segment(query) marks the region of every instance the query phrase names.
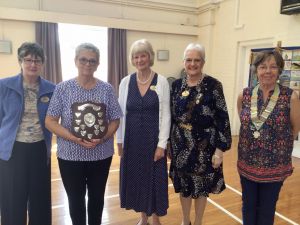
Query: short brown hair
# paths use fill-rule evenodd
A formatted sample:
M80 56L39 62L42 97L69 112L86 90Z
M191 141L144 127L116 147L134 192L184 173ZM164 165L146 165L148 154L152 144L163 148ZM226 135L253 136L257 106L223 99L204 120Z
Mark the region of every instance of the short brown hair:
M268 59L272 56L274 57L277 67L278 65L279 76L282 72L284 67L284 61L282 56L280 52L276 50L266 50L258 53L253 63L253 68L256 73L257 71L257 67Z
M18 61L21 63L25 56L26 57L27 55L31 55L37 58L41 58L43 64L45 61L45 57L46 59L43 48L37 43L31 42L24 42L18 49Z

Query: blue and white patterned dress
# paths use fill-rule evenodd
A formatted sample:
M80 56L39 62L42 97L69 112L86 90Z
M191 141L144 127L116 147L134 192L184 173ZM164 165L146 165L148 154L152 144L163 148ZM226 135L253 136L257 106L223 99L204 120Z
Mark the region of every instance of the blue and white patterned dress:
M138 212L145 212L149 217L154 213L159 216L166 215L168 206L168 186L167 163L166 156L154 163L154 154L158 144L159 124L159 100L156 92L149 88L144 96L141 96L137 85L136 74L130 77L127 103L126 126L125 130L124 151L120 167L120 192L121 208L132 209ZM157 82L157 75L155 75L150 86L155 86Z

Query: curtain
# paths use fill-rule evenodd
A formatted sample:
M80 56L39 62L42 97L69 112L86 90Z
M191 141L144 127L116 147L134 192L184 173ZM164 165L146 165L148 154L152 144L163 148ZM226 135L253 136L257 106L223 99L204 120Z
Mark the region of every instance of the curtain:
M108 31L108 75L107 79L109 83L113 86L116 92L116 94L118 94L118 90L119 84L122 78L126 76L128 72L127 65L127 41L126 30L122 29L109 28Z
M40 44L43 48L46 56L46 59L44 69L42 76L46 79L56 84L62 81L61 57L60 52L60 46L58 32L58 24L54 23L40 22L36 22L36 42Z

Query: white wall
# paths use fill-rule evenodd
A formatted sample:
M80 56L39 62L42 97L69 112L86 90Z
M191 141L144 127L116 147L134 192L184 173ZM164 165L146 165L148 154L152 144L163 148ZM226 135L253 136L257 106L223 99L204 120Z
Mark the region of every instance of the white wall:
M282 41L282 46L300 46L300 15L293 15L289 16L280 14L280 0L250 0L226 0L221 2L220 7L215 11L214 15L211 19L213 25L200 27L199 34L203 33L207 35L199 35L199 41L208 43L210 47L208 50L209 58L206 68L213 76L222 81L229 111L234 134L238 134L239 123L236 111L236 100L239 93L248 81L248 72L247 67L249 59L248 56L251 48L268 47L275 47L278 41ZM236 7L238 2L240 2L239 9L239 20L236 19Z
M128 44L127 47L128 54L130 46L133 42L139 39L145 38L149 40L152 44L155 52L155 54L157 50L169 50L169 61L157 61L156 56L153 70L157 72L168 77L171 76L178 77L181 69L182 69L182 55L184 49L188 43L196 41L196 37L187 35L164 34L160 33L146 32L130 31L130 29L127 33L127 40ZM0 78L8 76L13 75L19 72L20 70L17 60L17 48L25 41L35 41L35 28L33 22L16 21L8 20L0 20L0 34L4 35L0 39L11 40L13 49L12 54L0 54ZM129 72L133 72L134 68L129 64L128 59L123 60L127 60L128 64Z
M20 72L20 69L17 58L17 50L20 45L25 41L35 41L35 30L34 23L31 22L17 21L0 20L0 39L4 40L8 40L12 42L12 54L6 54L0 53L0 78L7 76L14 75Z
M180 35L165 34L157 33L143 32L129 31L127 39L128 45L127 51L129 55L130 45L135 41L139 39L146 38L152 43L156 55L157 50L169 50L169 61L158 61L155 55L155 60L153 70L167 77L171 76L175 77L179 77L181 69L183 68L183 61L182 63L183 56L183 52L188 43L197 41L196 37ZM129 72L135 71L133 67L128 63L128 68Z
M24 41L34 41L34 21L74 23L128 29L128 50L133 41L143 38L147 38L153 45L155 52L159 49L169 50L170 54L170 61L155 61L153 69L158 72L166 76L178 76L182 66L182 54L185 47L189 42L193 42L197 40L197 32L198 28L195 26L198 22L195 6L197 2L193 0L185 1L171 1L165 0L165 3L151 3L144 4L143 2L127 0L127 5L121 5L113 4L116 0L108 1L101 0L93 1L84 1L68 0L55 2L57 0L30 0L26 1L20 0L13 1L5 0L1 0L0 5L0 35L0 39L6 39L12 41L14 50L12 55L5 55L0 53L0 78L17 72L14 71L19 71L17 64L15 49ZM129 71L132 72L134 68L129 65ZM20 32L20 29L25 30Z
M76 0L29 0L25 1L21 0L1 0L0 5L0 19L11 19L37 21L54 22L65 22L81 24L105 26L110 27L142 31L150 31L166 33L173 33L195 35L197 34L197 15L198 9L193 5L197 4L188 5L183 4L180 5L168 2L167 0L161 0L161 3L153 1L142 1L128 0L124 1L114 0L109 1L105 0L85 0L80 1ZM190 0L187 4L197 1Z
M133 41L142 38L148 38L156 49L166 49L170 51L170 61L155 61L154 70L167 76L177 76L182 66L182 53L186 44L197 40L206 47L207 59L204 70L218 79L222 81L233 130L233 134L237 134L239 125L236 110L236 99L238 94L247 83L248 75L247 65L249 52L251 48L276 46L277 41L282 41L282 46L300 46L300 15L280 15L280 0L222 0L218 1L206 0L173 1L169 0L135 1L131 0L121 1L126 5L116 5L116 0L108 1L102 0L92 1L84 1L68 0L55 2L59 0L17 0L13 1L7 0L1 0L0 7L0 34L6 39L12 40L15 49L24 40L33 40L34 34L34 26L32 21L64 22L123 28L128 30L128 50ZM6 55L0 54L0 76L15 72L16 55ZM133 69L129 64L129 71L132 73Z

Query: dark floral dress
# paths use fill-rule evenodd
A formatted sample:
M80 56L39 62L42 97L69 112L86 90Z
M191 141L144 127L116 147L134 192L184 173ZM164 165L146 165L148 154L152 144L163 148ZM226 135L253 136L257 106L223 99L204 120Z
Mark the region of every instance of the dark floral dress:
M204 196L208 197L209 193L221 193L225 188L222 164L218 169L213 169L211 159L217 147L223 151L230 149L231 145L231 135L229 118L221 82L210 76L206 75L201 83L194 87L187 87L186 78L175 80L172 85L171 96L171 102L172 124L170 139L171 145L171 153L172 157L169 175L173 182L176 193L182 193L184 197L198 198L200 196Z

